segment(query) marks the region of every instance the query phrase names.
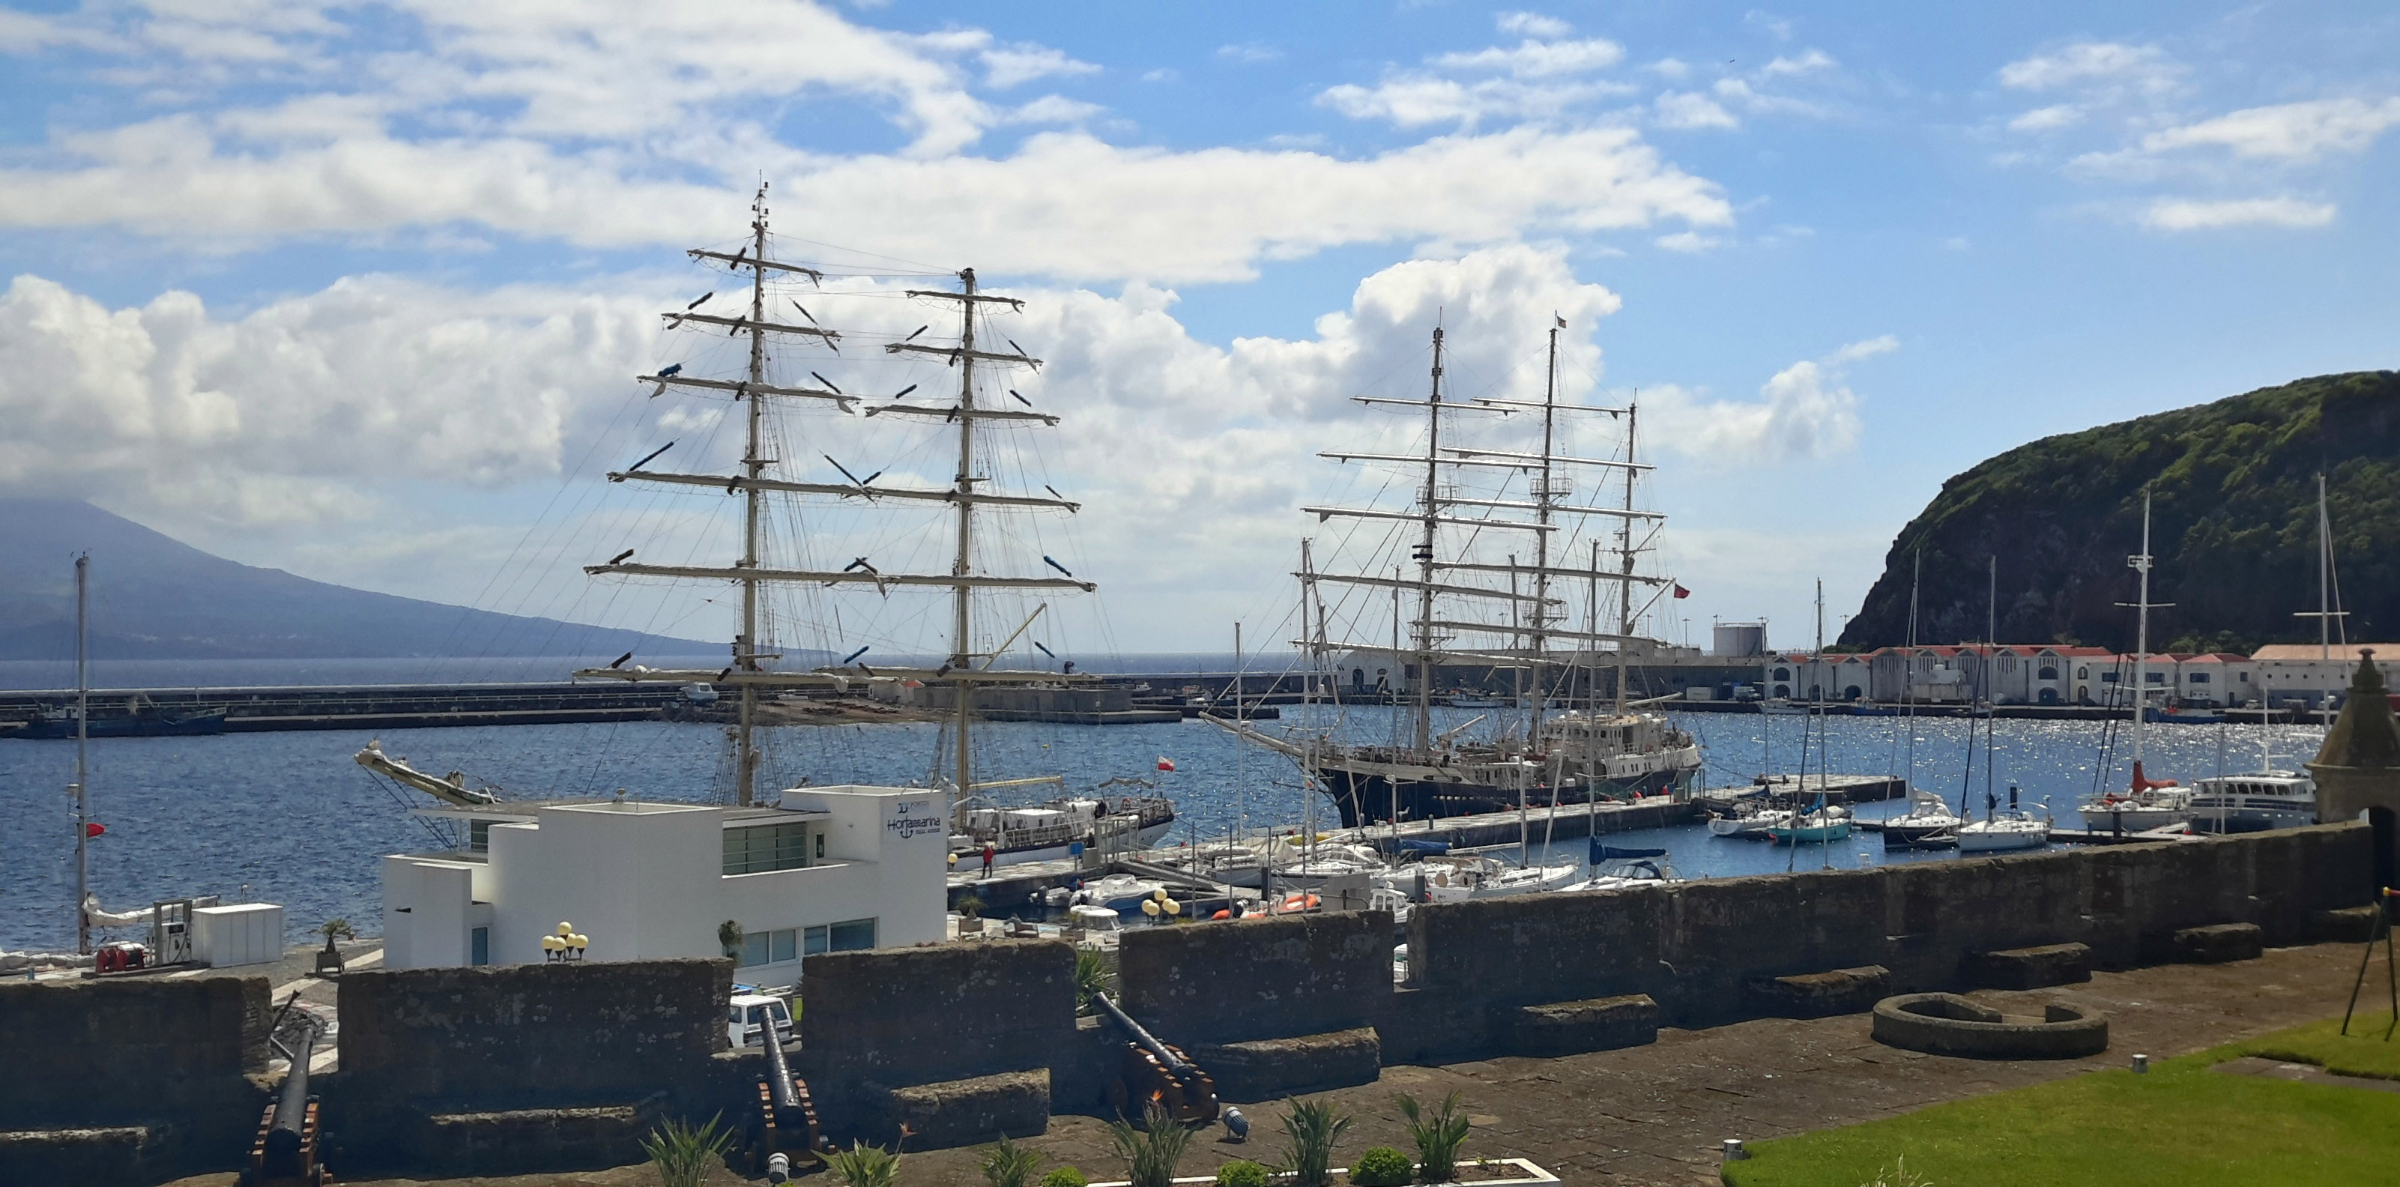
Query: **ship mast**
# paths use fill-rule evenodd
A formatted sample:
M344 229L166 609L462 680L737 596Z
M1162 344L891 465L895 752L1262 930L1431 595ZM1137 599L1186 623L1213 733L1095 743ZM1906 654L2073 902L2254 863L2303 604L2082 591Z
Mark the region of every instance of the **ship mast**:
M1542 463L1538 474L1537 523L1541 529L1535 532L1536 560L1534 575L1536 599L1529 608L1531 630L1527 645L1534 668L1535 697L1531 709L1526 740L1529 752L1537 745L1547 693L1540 666L1545 649L1543 628L1548 620L1550 568L1549 551L1557 492L1552 461L1555 451L1557 346L1563 319L1553 315L1555 324L1548 332L1544 398L1542 412Z
M839 352L840 332L824 328L795 300L806 326L771 319L765 275L771 271L822 281L819 270L769 258L767 188L763 182L754 201L751 241L734 254L695 248L688 255L751 271L751 300L747 318L697 313L712 293L664 317L667 326L724 326L751 337L746 373L740 381L684 376L680 364L638 378L658 387L728 393L748 405L743 460L734 475L651 471L639 464L607 475L612 481L711 488L743 495L743 551L730 567L630 562L631 549L604 564L585 566L587 574L733 581L742 586L741 626L729 667L717 672L614 667L580 670L576 676L633 681L730 683L738 691L736 801L753 804L759 756L755 743L758 689L796 686L846 688L861 682L907 679L949 684L957 690L954 771L958 795L971 793L967 731L975 684L1092 681L1090 674L997 670L973 648L971 606L975 589L1092 591L1096 584L1072 577L1019 577L973 574L975 509L980 505L1077 511L1073 500L981 491L973 436L980 421L1031 421L1054 426L1060 418L1039 411L978 407L974 387L978 362L1039 368L1041 362L1023 353L979 350L975 339L979 306L998 304L1021 310L1022 301L980 293L972 268L959 272L960 291L909 290L907 297L958 302L961 316L957 347L905 340L885 344L886 353L934 356L961 370L956 404L914 405L901 402L910 390L873 404L810 372L823 387L781 386L768 382L766 344L770 333L811 340ZM770 583L877 589L930 587L949 591L952 601L950 655L937 669L856 665L798 673L766 670L760 623L760 586ZM958 470L950 487L875 486L876 473L862 479L842 469L846 482L808 482L768 477L765 407L767 398L827 402L844 412L939 419L957 426ZM954 560L945 574L882 571L862 557L839 571L770 568L761 557L765 495L771 493L941 505L958 515Z
M1427 404L1428 428L1425 483L1421 501L1423 519L1421 537L1415 556L1419 569L1417 638L1418 642L1414 747L1421 752L1430 748L1430 715L1434 660L1433 613L1435 546L1439 517L1440 432L1441 420L1444 331L1438 324L1433 332L1430 392Z
M1620 522L1621 563L1619 640L1617 644L1616 711L1620 716L1626 711L1628 667L1627 642L1633 636L1634 614L1631 598L1636 549L1632 537L1635 515L1633 506L1635 481L1638 471L1635 464L1636 448L1637 407L1630 403L1626 409L1626 466L1624 470L1624 517Z

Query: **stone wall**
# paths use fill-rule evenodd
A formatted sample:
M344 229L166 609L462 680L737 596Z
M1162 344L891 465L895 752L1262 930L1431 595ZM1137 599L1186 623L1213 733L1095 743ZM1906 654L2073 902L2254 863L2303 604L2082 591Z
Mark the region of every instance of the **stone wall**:
M66 982L0 982L0 1173L0 1184L81 1181L138 1183L237 1167L264 1106L266 1096L250 1074L265 1071L269 989L264 978L211 976L176 980L136 978Z
M1135 929L1124 934L1119 951L1122 1000L1127 1012L1166 1041L1180 1046L1313 1035L1371 1025L1391 987L1393 924L1388 912L1357 912Z

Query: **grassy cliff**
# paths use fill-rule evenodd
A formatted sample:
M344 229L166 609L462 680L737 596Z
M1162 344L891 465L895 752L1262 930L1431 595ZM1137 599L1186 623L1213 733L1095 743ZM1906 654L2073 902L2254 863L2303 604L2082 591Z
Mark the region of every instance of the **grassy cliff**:
M2126 559L2140 547L2142 489L2154 493L2152 598L2175 606L2152 614L2153 649L2247 649L2266 642L2315 642L2316 621L2293 616L2317 607L2316 476L2326 475L2342 603L2352 640L2378 639L2400 633L2400 372L2365 372L2311 378L2202 405L2032 442L1957 474L1895 540L1881 575L1840 639L1853 646L1897 645L1907 639L1912 566L1922 557L1918 642L1953 643L1985 635L1988 564L1997 557L1999 638L2016 642L2074 642L2131 649L2134 630L2135 581Z

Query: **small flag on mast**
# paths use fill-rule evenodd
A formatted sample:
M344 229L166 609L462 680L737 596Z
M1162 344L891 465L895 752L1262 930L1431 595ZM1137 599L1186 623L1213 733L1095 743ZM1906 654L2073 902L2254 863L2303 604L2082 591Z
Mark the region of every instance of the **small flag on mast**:
M1163 772L1172 772L1177 769L1175 763L1165 756L1159 756L1156 763L1157 769Z
M1687 598L1691 595L1691 591L1677 583L1673 589L1672 596L1676 599L1683 599Z

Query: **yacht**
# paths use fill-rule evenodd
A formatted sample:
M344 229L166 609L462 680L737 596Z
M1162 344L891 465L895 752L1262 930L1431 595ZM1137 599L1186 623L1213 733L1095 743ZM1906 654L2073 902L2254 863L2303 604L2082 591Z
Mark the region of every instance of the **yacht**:
M2314 782L2304 771L2268 770L2246 774L2199 779L2192 790L2185 815L2194 831L2214 833L2239 833L2318 824Z
M1882 825L1883 842L1887 849L1924 849L1947 848L1957 845L1957 830L1967 822L1952 811L1940 796L1920 791L1912 794L1907 813L1887 818Z
M1825 805L1794 817L1787 813L1784 821L1768 826L1765 830L1777 844L1818 844L1843 839L1850 835L1853 815L1847 807L1840 805Z
M2049 844L2049 821L2018 808L1988 813L1986 819L1962 825L1957 831L1956 844L1961 854L2020 851L2044 848Z
M2170 784L2141 787L2125 793L2113 792L2080 805L2078 811L2086 828L2094 832L2142 832L2182 822L2191 818L2195 790Z

